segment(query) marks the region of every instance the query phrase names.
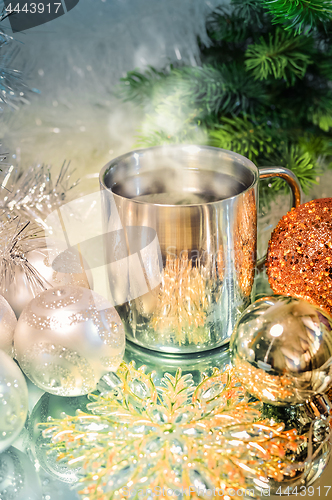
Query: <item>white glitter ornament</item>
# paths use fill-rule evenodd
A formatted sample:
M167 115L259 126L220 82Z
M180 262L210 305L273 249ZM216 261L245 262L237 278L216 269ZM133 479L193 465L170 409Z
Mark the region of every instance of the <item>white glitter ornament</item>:
M45 391L56 395L67 396L78 396L94 391L100 378L109 371L116 371L123 357L125 346L125 336L124 329L119 316L114 307L101 296L90 290L82 287L65 286L47 290L31 301L25 308L20 316L14 336L15 355L24 373L39 387Z
M11 356L13 355L13 340L14 332L17 322L16 317L12 309L4 297L0 295L0 349L4 351Z
M28 406L28 391L25 379L19 368L16 364L5 352L0 350L0 452L8 448L15 440L21 431L26 421Z

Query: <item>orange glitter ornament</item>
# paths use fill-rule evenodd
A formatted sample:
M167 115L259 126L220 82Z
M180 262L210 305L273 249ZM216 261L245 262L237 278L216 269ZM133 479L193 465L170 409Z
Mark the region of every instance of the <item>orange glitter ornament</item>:
M272 234L269 244L266 263L269 282L272 289L275 293L304 299L332 314L332 198L325 198L311 201L301 205L287 213L279 222Z

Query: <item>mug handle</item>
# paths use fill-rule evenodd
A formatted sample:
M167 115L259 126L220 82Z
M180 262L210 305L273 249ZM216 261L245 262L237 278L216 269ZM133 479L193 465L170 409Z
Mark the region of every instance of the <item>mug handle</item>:
M275 166L271 167L265 167L259 168L259 178L262 179L272 177L279 177L283 179L287 182L291 189L292 193L292 207L294 208L298 207L301 203L301 189L299 181L294 173L290 170L286 168ZM257 261L257 270L262 271L266 259L266 255Z

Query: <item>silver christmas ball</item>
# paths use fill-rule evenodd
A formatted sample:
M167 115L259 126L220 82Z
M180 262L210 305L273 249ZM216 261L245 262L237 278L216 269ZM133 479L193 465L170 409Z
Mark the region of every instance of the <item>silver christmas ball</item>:
M23 254L15 255L15 259L11 263L11 270L7 274L7 278L6 283L1 283L1 292L13 309L17 317L19 317L23 309L32 299L45 290L54 287L69 285L87 287L92 287L92 275L90 270L82 270L82 268L77 255L68 251L64 254L67 258L67 262L62 262L58 256L68 248L61 242L56 242L51 246L47 247L45 238L36 238L30 240L30 247ZM54 270L53 263L57 258L57 268L64 271Z
M0 295L0 349L6 352L8 355L13 356L13 340L14 332L17 322L16 317L12 309L4 297Z
M248 391L266 403L281 405L302 403L314 395L325 392L332 384L332 320L325 312L303 300L280 296L273 296L260 299L247 308L236 325L230 342L232 361L242 382Z
M0 350L0 453L11 445L15 440L21 431L25 423L28 409L28 391L25 379L21 371L17 365L5 352Z
M117 369L123 357L125 346L125 336L124 329L119 316L114 307L102 297L89 289L80 287L66 286L47 290L32 300L24 309L18 321L14 336L15 355L24 373L39 387L45 391L62 396L78 396L94 391L99 380L106 373Z

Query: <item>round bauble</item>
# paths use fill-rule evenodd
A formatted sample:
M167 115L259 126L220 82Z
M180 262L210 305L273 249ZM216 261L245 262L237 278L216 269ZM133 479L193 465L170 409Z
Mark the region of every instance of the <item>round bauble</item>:
M303 300L280 296L273 296L260 299L247 308L236 325L230 342L232 361L243 384L249 392L265 402L277 405L284 405L302 403L314 395L325 392L332 384L332 319L323 311Z
M74 397L72 398L55 396L51 394L44 393L34 407L28 422L29 442L29 447L33 456L38 462L42 469L46 471L51 476L65 483L76 483L79 479L79 472L83 466L79 462L74 466L69 467L68 464L58 459L58 451L53 449L49 446L51 439L51 434L42 432L47 428L42 425L50 420L50 418L57 419L63 418L68 415L72 416L76 415L78 410L87 413L87 405L90 401L87 396Z
M3 452L0 456L0 500L42 500L42 492L40 486L38 477L34 466L26 454L11 446L7 451Z
M92 273L88 270L82 269L79 257L74 251L70 252L65 245L59 242L53 243L47 247L45 238L36 238L28 240L24 253L14 256L11 263L11 273L7 273L7 278L6 282L1 284L1 292L13 309L18 318L24 308L32 299L45 290L54 287L69 285L87 287L92 287ZM61 253L66 250L65 257L67 261L61 262ZM53 263L56 259L58 269L54 269Z
M300 206L287 213L280 221L274 230L270 239L267 256L267 273L272 290L277 294L288 295L306 300L324 309L330 314L332 313L332 198L325 198L311 201Z
M15 440L21 431L25 423L28 409L28 391L25 379L21 371L17 365L5 352L0 350L0 453L11 445Z
M14 332L17 322L16 317L12 309L4 297L0 295L0 349L4 351L11 356L13 355L13 338Z
M98 381L106 373L117 369L123 357L125 345L125 336L124 329L119 316L114 307L102 297L89 289L78 287L66 286L47 290L32 300L24 309L18 321L14 336L15 355L24 373L39 387L47 392L63 396L79 396L95 390Z

